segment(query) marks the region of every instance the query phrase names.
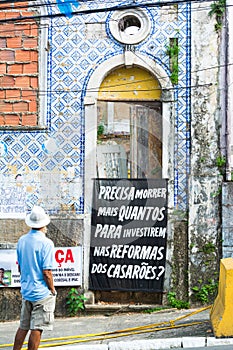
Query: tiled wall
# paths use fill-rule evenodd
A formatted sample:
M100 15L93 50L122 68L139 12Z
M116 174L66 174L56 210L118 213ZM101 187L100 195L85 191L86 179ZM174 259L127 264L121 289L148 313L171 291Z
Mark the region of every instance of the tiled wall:
M106 6L105 1L91 2L79 6L79 12L84 5L87 13L80 15L74 15L70 18L62 16L52 16L60 12L57 7L48 8L49 19L48 40L46 47L48 51L47 84L45 91L40 91L40 97L45 93L47 97L47 113L44 128L31 131L8 131L4 129L0 129L0 168L1 172L0 189L1 193L0 206L0 216L9 217L21 214L35 203L41 204L52 213L59 213L66 211L76 214L82 214L84 210L83 182L84 176L85 146L85 137L84 132L85 120L83 100L86 93L85 89L92 73L99 64L123 52L124 47L113 38L109 30L109 23L112 13L102 11ZM174 102L176 110L175 131L175 179L174 186L175 192L174 205L180 209L186 209L187 175L189 171L189 127L190 101L189 97L190 71L190 5L182 2L178 7L178 12L174 11L175 7L166 7L154 6L146 9L152 24L152 32L143 42L135 46L135 54L139 53L149 57L162 66L165 71L169 72L169 60L166 54L166 47L169 43L169 38L178 37L180 49L179 58L179 83L173 90L175 98ZM12 210L12 199L17 197L17 202ZM115 1L114 5L119 5L119 1ZM99 24L97 32L95 24ZM95 11L98 7L102 12Z

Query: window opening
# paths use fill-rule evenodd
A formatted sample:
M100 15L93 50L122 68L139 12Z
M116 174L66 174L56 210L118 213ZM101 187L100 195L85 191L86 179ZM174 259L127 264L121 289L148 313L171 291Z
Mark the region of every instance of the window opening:
M112 36L118 41L124 44L133 45L138 43L146 39L146 37L150 34L151 30L151 22L149 17L147 11L137 8L138 9L123 10L119 11L115 11L110 15L109 20L109 30Z
M137 33L140 29L141 27L141 23L139 19L135 16L134 16L128 15L130 16L124 16L121 20L120 18L119 24L119 28L121 32L125 32L125 34L129 35L133 35Z
M97 145L97 173L98 177L113 178L117 177L140 178L161 178L162 174L162 123L161 102L151 102L147 101L127 102L99 101L97 110L98 116Z

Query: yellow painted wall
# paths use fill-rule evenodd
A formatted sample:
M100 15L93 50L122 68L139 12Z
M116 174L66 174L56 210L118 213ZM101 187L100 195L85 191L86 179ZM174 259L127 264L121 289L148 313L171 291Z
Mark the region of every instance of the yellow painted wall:
M110 73L103 81L101 85L99 90L98 99L103 100L159 100L161 96L161 88L157 79L151 74L147 71L138 67L127 68L123 67L115 70Z

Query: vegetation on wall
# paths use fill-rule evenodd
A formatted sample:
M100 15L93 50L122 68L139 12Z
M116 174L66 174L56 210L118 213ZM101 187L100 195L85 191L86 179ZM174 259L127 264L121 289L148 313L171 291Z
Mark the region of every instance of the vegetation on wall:
M84 303L86 299L84 296L85 295L81 293L75 288L71 288L68 294L66 303L68 307L68 311L70 316L74 316L80 311L81 311L85 309L85 307Z
M97 128L97 138L98 138L104 134L105 129L103 124L99 124Z
M225 12L226 6L226 0L219 0L217 1L216 1L210 5L211 9L209 13L209 15L210 17L215 16L216 20L215 29L217 31L221 29L222 27L223 16Z
M209 304L213 302L217 295L218 287L218 276L219 272L212 269L217 258L216 245L213 241L205 241L200 245L201 242L199 242L199 250L195 244L190 245L190 249L195 248L197 258L202 261L199 266L200 266L200 270L195 283L191 287L191 301L196 302L203 304ZM203 274L201 272L202 270Z
M221 175L224 175L225 170L226 160L225 156L221 156L221 155L217 157L216 160L216 165L218 168Z
M202 280L199 280L197 285L192 288L192 289L195 299L203 304L208 304L214 301L212 300L216 297L218 288L218 282L215 281L211 279L205 284L203 284Z
M189 302L181 300L176 298L176 293L171 291L171 292L168 293L167 296L168 301L169 305L170 306L174 308L181 309L188 309L190 306Z
M174 38L170 39L170 45L166 46L166 55L168 55L170 59L170 63L171 75L170 77L173 85L179 84L178 83L178 75L179 71L178 62L178 57L179 49L178 42L178 38Z

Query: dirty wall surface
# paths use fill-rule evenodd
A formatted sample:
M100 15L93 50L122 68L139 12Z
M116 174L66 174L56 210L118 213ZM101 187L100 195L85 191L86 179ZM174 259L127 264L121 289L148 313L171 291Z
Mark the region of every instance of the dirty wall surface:
M113 67L107 64L116 57L125 57L125 45L113 38L110 26L112 11L103 11L106 6L102 1L95 6L102 11L91 11L94 5L90 3L80 5L79 10L84 10L82 14L65 17L56 15L60 10L55 6L43 9L50 16L47 21L41 20L41 34L39 63L42 92L39 100L44 102L40 109L38 125L34 128L12 129L1 127L0 218L0 242L6 244L15 244L18 238L26 229L23 223L24 214L36 203L43 205L53 219L48 234L55 242L55 246L69 246L82 245L84 250L84 281L88 280L88 243L91 197L87 197L87 188L92 189L92 177L85 169L85 160L88 154L95 164L95 139L97 122L93 119L91 130L87 130L84 100L88 93L86 88L90 79L100 64L104 64L107 74ZM171 2L166 6L153 6L145 9L151 29L145 40L133 46L133 50L127 57L141 56L156 63L166 75L167 80L170 75L169 57L166 53L170 38L178 38L179 46L179 77L177 86L169 83L169 89L161 94L164 101L164 117L169 126L169 133L163 148L167 155L170 194L169 201L169 223L166 292L177 286L182 286L180 298L187 297L187 288L190 292L196 284L198 274L203 277L203 281L213 277L218 272L220 210L218 193L222 181L215 163L219 150L219 116L217 112L218 93L214 84L218 79L218 69L209 71L209 57L213 66L218 66L218 51L219 39L214 29L214 20L208 16L208 9L203 9L197 4L182 3L178 5ZM3 310L7 310L9 302L18 291L0 289L4 306ZM182 236L183 254L178 254L179 245L174 243L174 238L178 243ZM85 102L92 104L94 119L96 103L91 101ZM59 309L64 311L64 302L60 302ZM94 137L87 143L89 132ZM119 1L114 1L114 5L119 5ZM3 320L7 317L3 311ZM151 70L155 76L158 72Z

